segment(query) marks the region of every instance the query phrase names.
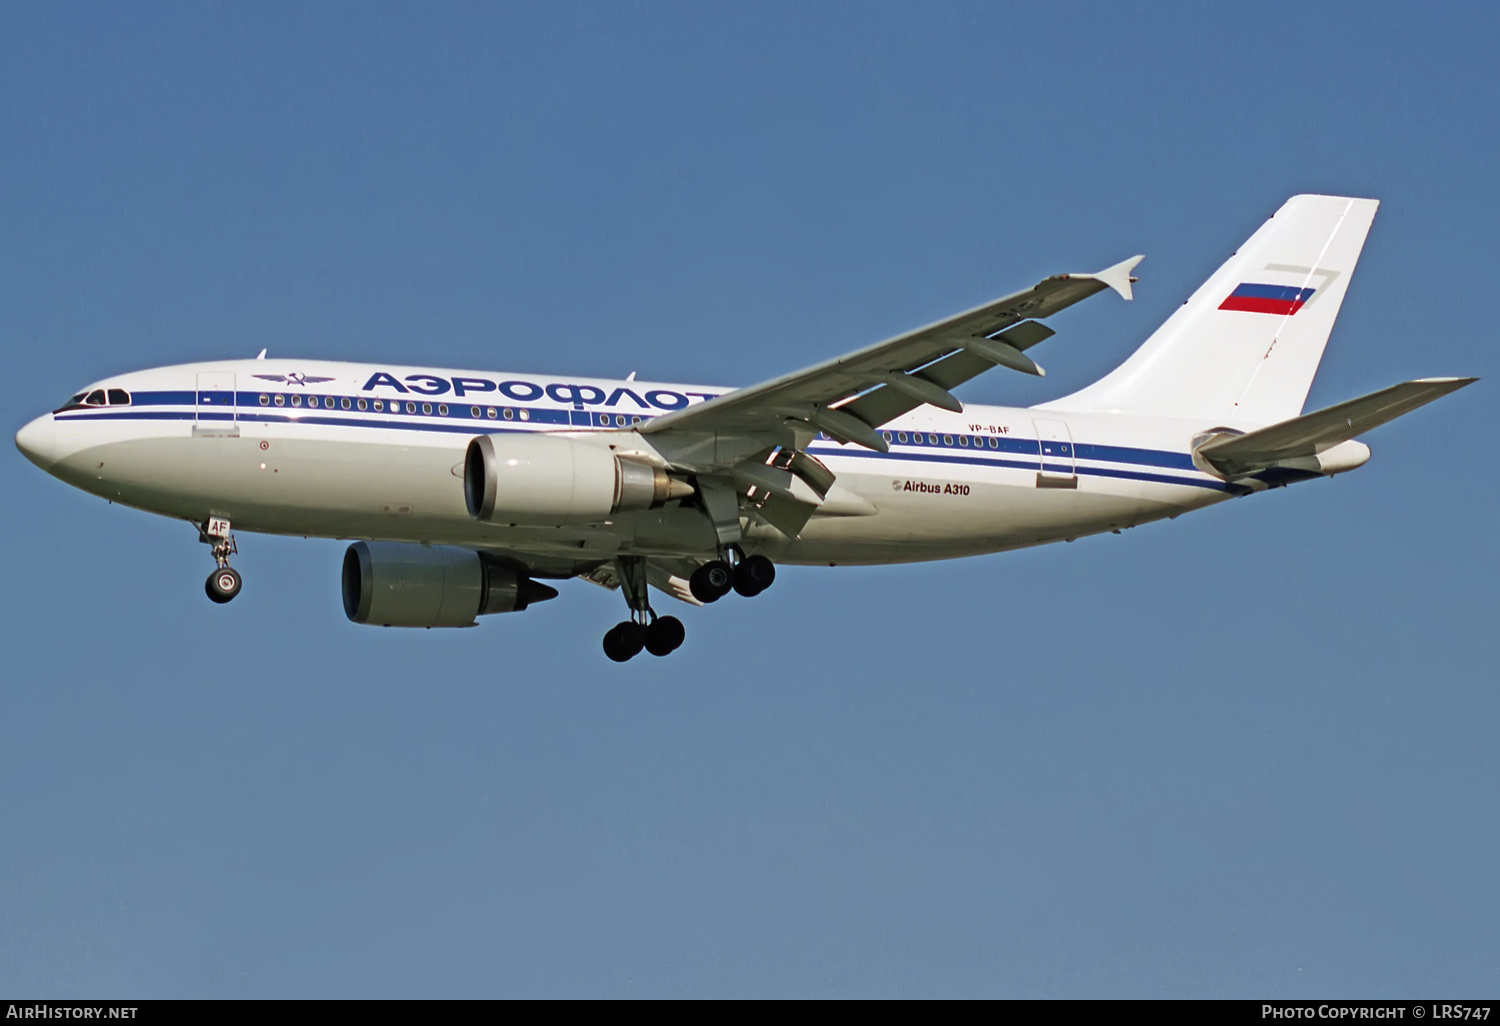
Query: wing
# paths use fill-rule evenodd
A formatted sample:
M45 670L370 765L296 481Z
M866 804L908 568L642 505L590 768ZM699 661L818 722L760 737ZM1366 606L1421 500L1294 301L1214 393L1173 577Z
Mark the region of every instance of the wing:
M1143 257L1137 256L1094 274L1051 276L1030 289L1010 295L886 341L763 383L725 394L698 405L654 419L641 430L656 442L676 432L763 435L766 446L785 445L790 433L786 422L885 452L886 445L875 428L926 403L959 412L962 406L949 390L998 364L1033 374L1044 373L1023 351L1055 333L1037 322L1108 287L1131 299L1131 271Z

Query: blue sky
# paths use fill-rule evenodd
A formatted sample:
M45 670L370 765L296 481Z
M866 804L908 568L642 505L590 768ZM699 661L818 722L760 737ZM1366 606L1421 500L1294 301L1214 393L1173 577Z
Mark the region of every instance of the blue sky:
M1489 5L1269 5L1258 15L1200 5L773 4L11 5L0 14L0 400L8 431L104 374L188 360L272 354L748 385L1057 274L1147 253L1133 305L1102 297L1055 318L1042 382L996 371L964 387L967 401L1029 404L1065 393L1116 365L1291 193L1322 190L1383 201L1311 397L1313 408L1421 375L1480 374L1488 380L1367 436L1375 457L1362 470L1109 537L966 561L870 569L786 569L766 595L684 612L689 642L671 659L608 664L597 639L622 611L618 597L576 582L555 602L463 632L389 632L348 624L339 605L339 542L242 536L243 596L221 609L202 596L209 555L184 525L109 506L45 476L12 450L3 473L0 725L0 994L135 996L1443 996L1494 993L1499 983L1495 628L1494 319L1497 16Z

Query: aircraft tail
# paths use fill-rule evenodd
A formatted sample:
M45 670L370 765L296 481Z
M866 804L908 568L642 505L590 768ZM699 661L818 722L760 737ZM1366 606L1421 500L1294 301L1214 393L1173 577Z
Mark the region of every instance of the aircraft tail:
M1119 368L1086 389L1042 406L1059 410L1114 411L1271 424L1299 415L1379 203L1375 200L1300 194L1291 198Z

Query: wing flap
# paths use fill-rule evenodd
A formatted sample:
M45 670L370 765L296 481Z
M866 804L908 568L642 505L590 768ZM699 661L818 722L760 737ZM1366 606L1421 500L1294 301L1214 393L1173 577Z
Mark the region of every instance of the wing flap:
M774 492L766 492L758 504L751 507L752 514L791 539L796 539L815 511L814 506Z
M996 366L1001 361L991 359L968 347L977 340L953 339L954 344L961 347L912 373L913 377L924 379L944 390L950 390ZM882 385L837 408L877 427L922 406L922 402L888 385ZM1000 341L1019 352L1053 336L1053 330L1035 321L1025 321L993 336L993 340ZM992 341L981 337L978 341Z

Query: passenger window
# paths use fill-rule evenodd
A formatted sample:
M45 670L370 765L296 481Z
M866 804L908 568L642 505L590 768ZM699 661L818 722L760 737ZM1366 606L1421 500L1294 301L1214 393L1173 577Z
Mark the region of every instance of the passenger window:
M439 404L439 414L442 416L447 416L449 412L449 407L445 404Z
M988 440L988 444L991 449L998 449L999 447L998 439L992 436Z
M416 411L416 407L415 403L411 402L406 402L406 412L409 414L414 414Z
M285 402L285 398L281 393L274 396L274 404L279 407L283 406Z
M363 411L367 410L367 402L364 398L357 399L357 406L359 410Z
M908 441L908 437L907 433L903 432L898 432L897 437L898 441L902 443L906 443Z
M514 415L513 409L509 408L505 408L503 412L504 419L509 420L513 419Z
M293 407L301 407L302 398L301 395L293 394L290 401Z
M265 394L261 394L259 397L259 404L263 406L268 406L270 401L269 396Z
M107 394L109 405L129 405L131 401L129 393L122 389L109 389Z
M889 443L893 441L893 435L889 432L882 432L882 437L885 442Z
M927 440L928 444L935 445L938 443L938 439L937 435L933 434L927 435Z
M474 405L471 409L471 416L476 419L482 416L480 407Z
M949 435L943 435L943 442L945 446L952 446L954 441L953 436Z
M432 411L432 407L430 403L422 403L422 411L424 415L430 415Z
M493 420L497 418L497 412L495 407L490 407L486 408L486 418Z
M969 438L966 436L959 436L959 443L961 447L967 447L969 444Z
M383 400L377 399L373 401L373 409L377 412L382 412L384 408Z
M94 390L88 394L85 400L86 404L92 406L102 406L106 404L106 398L104 390Z

